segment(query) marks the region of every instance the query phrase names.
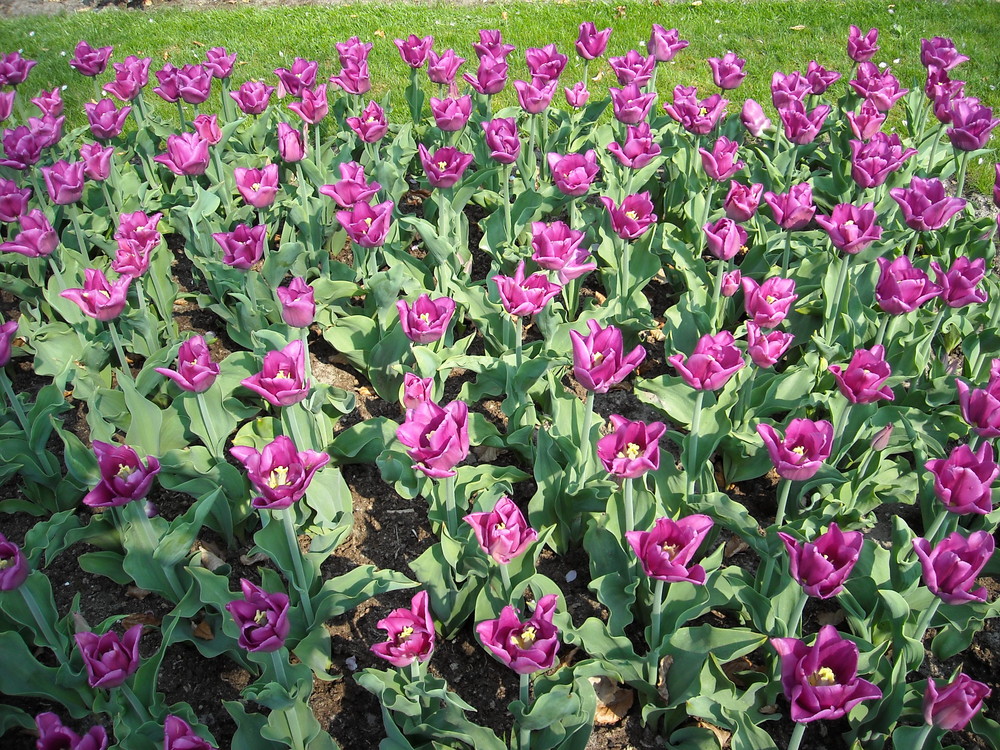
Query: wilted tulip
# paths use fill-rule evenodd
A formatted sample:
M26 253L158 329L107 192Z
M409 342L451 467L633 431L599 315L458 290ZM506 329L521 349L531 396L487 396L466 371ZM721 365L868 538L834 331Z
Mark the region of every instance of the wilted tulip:
M378 628L387 632L388 636L387 641L371 645L371 651L394 666L401 668L410 666L414 661L426 662L430 658L435 647L436 637L433 620L430 611L428 594L425 589L412 596L410 608L397 608L376 624Z
M803 418L792 419L787 428L783 437L769 424L758 424L756 429L763 441L777 473L785 480L800 481L812 478L819 471L824 461L831 455L833 440L833 425L827 420L815 421Z
M883 256L877 259L880 270L880 276L875 288L875 298L880 308L889 314L898 315L912 312L929 300L940 294L940 287L932 283L924 271L913 267L908 257L904 255L891 261Z
M950 513L987 515L993 510L992 499L992 484L1000 473L1000 467L996 464L992 445L988 441L982 443L975 452L966 444L955 447L946 459L933 459L925 462L925 468L934 475L934 493Z
M442 297L436 300L431 300L428 294L421 294L412 306L401 299L396 303L402 329L407 338L414 343L422 344L436 341L443 337L455 311L456 305L454 300L449 297Z
M586 321L590 333L585 337L572 329L569 334L572 342L574 365L574 377L585 388L596 393L605 393L614 385L621 382L645 359L646 351L640 344L625 356L621 330L611 324L604 329L597 321L591 319Z
M988 686L969 677L963 673L959 673L953 681L939 688L934 678L928 678L923 700L923 715L926 723L947 731L960 732L964 730L972 719L981 711L984 700L990 696L992 692Z
M143 626L139 623L126 631L121 638L112 630L99 636L92 632L79 632L74 635L87 672L89 685L94 688L105 689L121 686L139 667L139 642Z
M827 531L810 542L800 542L787 533L777 532L785 546L789 556L790 574L808 596L826 599L839 594L859 557L863 543L863 533L856 531L842 532L836 523L831 523Z
M791 705L791 720L802 724L822 719L836 719L844 716L861 701L882 698L882 691L871 682L858 678L857 671L859 650L855 643L841 637L834 625L823 625L812 647L795 638L772 638L771 643L781 659L781 680L784 693Z
M698 340L692 353L688 358L679 353L668 357L668 362L673 366L688 385L698 390L716 390L723 387L735 373L745 365L742 353L734 344L734 336L728 331L722 331L715 335L705 334Z
M873 203L869 202L860 206L844 203L835 206L830 216L819 214L815 217L818 224L827 232L834 247L848 254L859 253L881 238L883 229L875 223L877 218Z
M351 208L337 212L336 217L347 233L350 240L360 246L366 248L380 247L384 245L390 226L394 204L391 200L373 206L365 202L357 202Z
M84 288L68 288L59 295L76 303L86 315L101 321L109 321L117 318L127 304L127 293L132 280L131 276L125 275L114 282L110 282L103 271L89 267L85 272Z
M656 471L659 467L659 440L666 431L666 426L660 422L645 423L640 421L630 421L614 413L610 418L614 431L599 439L596 448L598 458L606 471L615 476L625 479L634 479L649 471Z
M303 400L308 396L312 381L305 378L305 354L302 340L293 340L281 350L271 351L265 354L261 372L249 378L242 380L241 384L259 395L274 406L287 406Z
M407 449L407 455L415 462L412 467L429 477L439 479L451 477L458 473L453 468L464 460L469 454L468 407L466 402L455 400L443 408L432 401L426 401L407 411L404 422L397 430L397 438Z
M834 375L841 393L851 404L866 403L873 403L880 400L894 400L894 392L885 382L891 375L891 369L885 358L885 350L883 345L875 345L870 350L860 349L855 351L851 361L845 368L839 365L831 365L827 368Z
M188 339L179 346L177 370L171 370L167 368L155 368L156 372L171 379L182 389L189 392L199 393L208 390L215 381L220 371L220 366L212 361L209 349L203 337L196 335Z
M710 57L708 61L715 85L724 90L731 90L739 87L745 79L746 73L744 69L747 60L738 57L734 52L727 52L722 58Z
M701 565L691 565L691 561L713 526L713 520L705 515L697 514L681 518L675 521L666 517L657 519L652 531L625 531L626 539L638 558L647 577L671 583L688 582L697 585L704 585L707 574Z
M234 178L237 189L247 204L257 208L264 208L271 205L274 201L278 190L278 164L271 163L266 165L262 169L238 167L234 169Z
M465 516L463 520L471 526L482 550L499 564L506 565L525 552L528 547L537 540L537 532L529 526L517 505L504 494L497 501L492 511L472 513Z
M985 531L975 531L967 537L958 532L953 532L932 548L928 539L919 538L913 539L913 547L921 563L923 581L929 590L947 604L957 605L973 601L986 602L987 592L985 587L973 588L980 573L994 552L994 541L990 533Z
M239 630L238 645L249 652L268 653L281 649L290 631L290 624L288 620L289 600L288 596L281 592L269 593L246 579L241 579L241 587L244 598L229 602L225 607L232 617Z
M754 364L761 368L768 368L773 366L789 348L794 338L793 334L775 330L764 334L759 326L752 321L747 321L746 325L747 335L747 352ZM725 283L724 279L723 286L723 295L725 296Z
M213 233L213 238L223 251L222 262L232 267L245 270L249 270L263 258L264 246L267 230L266 225L257 225L252 227L246 224L238 224L232 232Z
M601 201L607 210L612 230L621 238L625 240L636 240L646 232L657 220L657 216L653 211L653 206L649 190L641 193L627 195L619 206L610 198L606 196L601 196Z
M276 295L281 306L281 315L284 322L294 328L306 328L313 322L316 312L315 294L313 288L307 284L304 278L296 276L292 278L287 286L281 286L276 289Z
M498 619L481 622L476 625L476 631L483 645L500 661L509 667L516 673L522 675L549 669L554 665L559 646L558 629L552 622L557 601L557 594L547 594L537 601L534 612L530 618L522 622L513 606L504 607Z
M246 467L248 478L256 491L260 494L251 501L253 508L277 511L287 509L304 496L316 472L331 460L328 454L310 450L298 451L292 440L284 435L279 435L259 451L249 446L234 446L229 452ZM243 381L247 388L259 389Z
M82 40L77 43L73 55L68 64L84 76L94 77L104 72L106 68L113 50L112 46L93 48L86 41Z

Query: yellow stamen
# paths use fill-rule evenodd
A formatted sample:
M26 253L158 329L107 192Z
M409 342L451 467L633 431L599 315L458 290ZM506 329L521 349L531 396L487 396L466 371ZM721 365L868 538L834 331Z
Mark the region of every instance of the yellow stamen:
M14 558L4 558L0 560L0 570L3 570L13 565L14 563Z
M406 626L401 630L396 639L398 643L404 643L412 637L414 630L411 626Z
M448 167L447 162L441 161L437 162L437 166L440 170L444 170Z
M811 686L830 686L836 684L836 676L832 669L828 667L822 667L808 677L807 680Z
M805 447L800 445L801 446L796 446L791 449L792 451L793 452L801 456L805 454Z
M640 446L634 443L628 443L622 451L620 452L619 457L631 459L637 459L642 452Z
M287 370L283 369L279 369L275 375L275 379L292 379L291 374Z
M117 476L123 479L127 479L130 475L136 471L136 468L121 464L117 472Z
M627 211L624 215L630 219L635 220L637 219L637 213L634 211Z
M665 554L670 558L673 558L678 553L679 549L678 545L674 544L665 543L661 545L661 551Z
M261 186L261 185L258 181L257 183L253 183L251 187L254 191L260 190Z
M527 626L518 634L513 634L510 640L512 645L520 649L525 650L531 648L535 643L537 636L536 629L532 626Z
M254 616L254 620L257 625L262 626L267 625L267 612L264 610L259 610L257 614Z
M288 467L278 466L272 470L268 478L267 483L270 488L274 489L288 484Z

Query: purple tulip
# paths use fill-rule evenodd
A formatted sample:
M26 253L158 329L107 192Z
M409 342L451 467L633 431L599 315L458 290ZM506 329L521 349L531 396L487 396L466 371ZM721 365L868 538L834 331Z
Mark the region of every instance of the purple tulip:
M278 95L281 99L285 93L297 99L301 96L304 90L311 89L315 83L319 65L317 61L310 61L296 56L291 69L281 68L275 69L274 73L279 79Z
M593 22L580 23L578 38L574 45L580 57L587 61L599 58L605 54L610 37L612 33L612 29L608 27L598 32Z
M920 60L925 67L932 67L947 71L951 70L960 64L969 60L969 57L959 53L952 39L936 36L931 39L921 39Z
M871 62L863 62L858 67L856 79L849 82L850 85L858 95L872 102L880 112L887 112L892 109L895 103L907 93L908 89L901 88L899 81L892 75L889 68L881 70Z
M554 79L544 82L540 81L536 83L534 79L529 82L518 80L513 82L519 104L526 114L538 114L544 111L550 104L558 85L558 80Z
M244 270L248 270L261 261L263 257L267 229L266 225L257 225L252 227L246 224L238 224L232 232L213 233L213 238L223 251L222 262L232 267Z
M590 251L580 247L586 233L572 229L563 222L557 221L552 223L532 222L532 259L541 267L547 270L556 272L559 283L564 286L572 280L580 277L596 269L597 264L591 260Z
M880 400L894 401L894 392L885 382L891 375L891 369L885 358L885 350L883 345L875 345L870 350L860 349L855 351L851 361L845 368L839 365L831 365L827 368L834 375L841 393L852 404L876 402Z
M807 97L811 93L812 85L798 70L786 75L780 71L776 71L772 74L771 87L772 103L776 109L780 110L798 104L804 105Z
M178 716L166 715L164 722L164 743L163 750L214 750L215 746L208 741L200 737L188 723Z
M913 267L908 257L904 255L892 261L884 257L877 258L880 270L880 277L875 288L876 300L882 310L894 316L912 312L929 300L939 295L941 288L932 283L924 271Z
M923 538L913 539L913 547L921 563L923 581L929 590L947 604L958 605L973 601L986 602L987 592L985 587L973 588L980 573L994 552L994 541L990 533L985 531L975 531L965 538L960 532L953 532L932 549L929 541Z
M877 43L878 37L878 30L873 28L869 30L863 35L859 27L851 25L847 45L848 56L855 62L860 63L870 61L879 50L880 48Z
M287 406L303 400L308 396L311 385L311 381L305 377L305 354L302 340L293 340L281 350L270 351L263 358L262 372L241 381L242 385L256 393L274 406Z
M73 55L68 64L84 76L95 77L103 73L106 68L113 50L112 46L93 48L86 41L82 40L77 43Z
M679 86L674 87L674 104L664 104L663 108L669 116L678 122L689 132L699 135L704 135L712 131L725 113L725 108L729 101L716 94L701 100L697 99L697 89L692 87Z
M794 339L794 334L774 330L764 334L759 326L752 321L748 321L746 325L747 335L747 352L754 364L761 368L768 368L773 366L787 351ZM725 297L725 280L723 286L723 293Z
M985 148L992 132L1000 123L1000 118L993 117L993 110L973 98L967 97L953 100L950 110L952 127L946 131L953 148L963 151L970 151Z
M585 337L572 329L569 333L572 343L574 364L574 377L584 388L595 393L607 393L612 386L623 381L646 357L646 350L640 344L625 356L621 330L612 324L603 329L597 321L591 319L586 321L590 333Z
M363 166L355 162L349 162L338 165L341 177L340 181L332 185L324 185L319 188L319 192L331 198L342 208L351 208L358 203L366 203L382 188L378 182L367 183Z
M210 97L212 77L207 68L199 64L189 64L184 66L177 72L176 81L180 98L186 103L196 105L204 103Z
M77 304L86 315L101 321L109 321L117 318L127 303L126 297L132 278L127 275L121 277L113 283L109 281L103 271L89 267L85 272L84 288L68 288L59 295Z
M805 76L806 80L811 84L811 93L814 95L823 95L831 85L842 77L840 73L835 71L829 71L815 61L811 61L808 66Z
M504 607L498 619L481 622L476 625L476 631L482 644L500 661L521 676L543 670L548 670L554 665L559 647L558 629L552 622L558 597L554 594L548 594L539 599L530 618L522 622L513 606Z
M822 128L831 110L830 105L820 105L811 110L807 110L804 104L797 102L792 102L777 111L782 123L786 137L792 142L801 145L813 142Z
M742 353L734 344L734 336L728 331L722 331L715 335L705 334L698 340L692 353L688 358L679 353L668 357L668 362L673 366L688 385L698 390L716 390L723 387L735 373L745 365Z
M49 148L57 144L62 139L63 126L65 122L65 116L55 118L49 115L45 115L40 118L28 117L28 128L33 135L35 140L41 149Z
M148 81L148 73L152 58L139 58L135 56L129 56L121 63L114 63L115 80L103 86L103 90L110 93L123 102L131 101L139 94Z
M916 231L932 231L942 228L957 213L963 210L966 204L965 199L948 197L943 184L939 179L924 179L914 175L909 188L893 188L889 190L890 195L899 205L903 213L905 224Z
M358 136L360 140L366 143L374 143L380 140L388 130L388 122L383 108L376 101L370 101L363 111L360 117L350 117L346 118L347 123Z
M58 245L59 238L44 213L39 209L34 209L19 217L20 232L12 239L0 244L0 252L14 252L29 257L44 257L50 255Z
M336 215L338 221L346 231L350 240L360 246L366 248L380 247L384 245L390 226L394 205L393 201L387 201L373 206L365 202L357 202L349 209L338 211Z
M490 158L499 163L505 165L514 163L520 155L521 149L521 143L516 124L515 118L499 118L489 121L485 121L481 123L484 133L484 138L486 145L490 152Z
M195 132L187 132L179 134L172 134L167 137L167 153L154 157L154 161L161 163L177 175L200 175L205 173L209 162L208 142Z
M287 163L292 163L300 161L305 157L305 144L301 131L298 130L283 122L279 122L277 126L278 149L280 158Z
M110 631L99 636L92 632L77 632L75 638L87 672L89 686L99 689L108 689L122 685L139 667L139 642L143 625L137 624L126 631L121 638L114 632Z
M1000 208L1000 163L995 165L995 179L993 189L993 202L996 207Z
M30 71L37 63L36 61L23 58L19 51L6 54L0 54L0 86L4 85L17 86L25 81Z
M34 165L40 160L42 150L45 146L45 140L40 137L38 133L26 126L19 126L12 129L3 130L2 144L5 158L0 159L0 165L23 171Z
M97 181L102 181L108 179L111 169L111 160L114 150L111 146L103 147L96 143L87 143L80 147L80 154L83 166L83 171L87 178Z
M833 425L825 420L815 421L803 418L792 419L787 428L783 437L769 424L758 424L756 430L763 441L777 473L784 479L795 481L810 479L817 473L826 459L830 457L833 441Z
M456 308L455 301L449 297L442 297L436 300L431 300L428 294L421 294L412 306L401 299L396 303L402 329L407 338L414 343L422 344L436 341L444 336Z
M479 41L472 44L474 50L480 59L489 56L498 59L506 60L507 56L515 50L514 46L503 42L502 35L499 30L479 29Z
M869 202L860 206L844 203L835 206L830 216L819 214L815 217L818 224L827 232L834 247L845 253L852 254L859 253L881 238L883 229L875 223L877 217L873 203Z
M619 207L610 197L601 196L601 201L608 212L611 228L618 236L625 240L635 240L644 234L657 220L657 216L654 212L649 190L642 193L626 195Z
M404 63L413 69L419 69L427 62L428 56L433 46L434 40L432 36L428 36L421 38L411 33L405 40L399 39L394 39L394 42Z
M401 401L403 408L407 410L412 409L425 401L433 400L433 392L434 382L433 378L421 378L417 375L413 373L406 373L404 377Z
M744 104L741 110L741 121L744 127L749 133L755 137L761 137L764 133L772 128L771 120L767 117L759 103L752 99L747 99Z
M371 88L370 74L367 61L349 61L344 64L340 73L329 78L329 82L340 88L346 93L357 96L365 95Z
M150 253L155 246L137 242L131 242L127 240L119 240L115 257L111 265L112 270L122 275L127 275L135 279L141 277L148 271L150 260Z
M850 140L852 156L852 177L858 186L865 189L882 185L890 173L898 170L908 159L916 154L918 150L911 148L904 150L898 134L887 135L881 132L876 132L867 144L856 140Z
M438 147L431 155L423 144L418 144L419 156L429 183L434 188L450 188L459 182L473 159L473 154L462 152L451 146Z
M707 175L713 180L720 182L727 180L744 167L745 163L736 159L739 143L722 136L715 141L711 152L703 148L698 148L701 156L703 168Z
M281 315L284 322L292 328L307 328L313 322L316 312L315 294L313 288L307 284L304 278L295 276L288 285L276 288L276 295L281 306Z
M42 90L38 96L31 99L32 103L38 108L43 116L48 116L53 118L57 118L62 114L64 107L64 103L61 96L61 88L57 86L50 91L46 91Z
M651 35L647 43L647 51L649 55L653 56L658 63L669 62L681 50L690 45L687 40L680 39L678 30L674 29L668 30L658 24L652 24Z
M162 236L157 230L158 223L162 217L162 213L156 213L149 217L143 211L136 211L129 214L120 214L119 219L119 226L115 233L114 237L120 246L124 244L140 246L149 250L155 249L160 243Z
M58 716L50 711L36 715L35 720L39 735L35 747L39 750L106 750L108 743L107 733L104 727L99 725L94 726L82 737L62 724Z
M721 58L708 58L708 63L711 68L714 84L724 90L730 90L738 88L743 82L746 76L745 70L746 60L738 57L734 52L728 52Z
M563 193L570 196L582 196L588 192L599 171L595 149L591 149L582 154L576 153L564 155L551 152L547 154L547 160L555 186Z
M572 87L564 87L564 93L568 105L575 109L580 109L584 107L589 99L590 93L584 81L579 81Z
M619 84L623 86L630 84L634 84L639 87L645 87L651 80L655 70L656 60L652 55L645 57L635 50L630 50L625 56L609 58L608 62L616 76Z
M5 592L15 590L23 584L30 572L30 567L20 547L16 544L7 540L8 539L0 532L0 592Z
M745 307L747 315L761 328L774 328L787 316L791 306L799 296L795 292L795 283L792 278L772 277L759 284L751 278L743 277L742 282L745 299Z
M0 368L5 366L11 361L13 341L17 332L19 323L15 320L0 323ZM0 321L2 321L2 316L0 316Z
M254 508L277 511L287 509L304 496L316 472L329 462L328 454L310 450L298 451L290 438L281 434L259 451L251 447L235 445L229 452L244 465L251 483L259 495L250 502ZM253 387L244 381L244 386Z
M107 140L119 136L124 126L124 122L131 110L131 106L124 106L119 110L111 99L104 98L96 103L88 102L84 103L84 107L92 134L99 140Z
M790 574L808 596L824 599L830 598L841 592L845 582L859 558L863 543L863 533L856 531L842 532L836 523L831 523L827 531L816 537L814 541L801 543L792 536L783 532L777 532L785 546L789 556Z
M208 390L215 381L220 371L220 366L212 361L210 351L203 337L199 335L190 338L181 344L178 353L177 371L161 367L155 368L156 372L174 381L182 389L189 392L198 393Z
M304 89L301 94L301 101L294 102L289 105L289 109L295 113L306 123L316 125L326 117L329 111L329 107L327 95L327 85L323 84L312 89ZM361 114L367 122L369 116L367 110ZM349 126L354 118L347 118ZM358 130L352 127L356 132Z
M568 61L568 56L558 52L556 44L551 43L541 48L528 48L525 53L526 61L529 73L533 81L539 83L546 83L557 80L561 75Z
M691 561L713 526L713 520L705 515L697 514L681 518L676 521L666 517L657 519L652 531L625 531L625 537L638 558L646 575L654 579L670 583L687 582L697 585L704 585L707 575L702 565L691 565Z
M525 552L528 547L537 540L537 532L529 526L517 505L504 494L497 501L492 511L472 513L465 516L463 520L471 526L482 550L498 564L505 565Z
M505 87L507 82L509 67L504 58L497 58L490 55L483 55L480 60L476 75L463 74L463 79L468 82L477 93L490 96L500 93Z
M726 217L735 222L747 222L757 212L763 192L763 184L753 184L746 186L735 181L731 181L730 189L724 201L723 206L726 213Z
M953 681L939 689L934 678L928 678L923 700L923 715L926 723L947 731L960 732L964 731L972 719L981 711L984 700L990 696L992 692L988 686L969 677L963 673L959 673Z
M436 637L434 625L429 606L429 597L426 590L422 590L412 596L410 608L397 608L376 624L378 628L387 632L388 636L387 641L371 645L371 651L394 666L400 668L408 667L415 661L425 662L429 660L436 645Z
M934 488L935 494L949 512L960 514L978 514L985 515L993 511L991 486L1000 473L1000 468L995 461L993 447L989 442L983 442L975 453L966 445L962 444L953 449L947 459L933 459L925 462L925 468L934 475Z
M237 53L227 54L227 50L223 47L216 47L206 50L206 60L204 64L214 78L219 79L225 79L231 76L237 57Z
M32 190L29 186L20 190L14 181L0 178L0 222L11 223L17 220L27 212L29 200L32 194Z
M159 85L152 90L165 101L171 103L177 102L180 98L178 79L177 81L179 71L180 70L168 62L161 70L154 72Z
M132 501L144 499L151 489L155 476L160 470L160 463L156 457L147 456L145 467L135 450L129 446L105 443L94 439L93 447L100 469L101 479L97 486L84 496L82 502L89 507L101 508L122 506Z
M734 296L741 286L742 274L738 268L724 274L721 286L721 296L728 298ZM765 337L769 342L777 332L773 332ZM750 351L751 357L759 366L763 366L754 358L752 350ZM750 328L748 323L748 336Z
M971 389L964 381L956 380L960 406L963 419L974 428L976 433L981 437L989 439L1000 437L1000 376L991 374L990 380L986 387Z
M290 630L290 624L288 620L289 597L281 592L269 593L246 579L240 579L243 600L237 599L226 604L226 609L230 614L240 631L238 645L250 653L272 653L282 648Z
M84 185L84 173L85 165L83 161L71 162L60 160L47 167L41 167L42 172L50 200L57 205L68 205L78 202L82 196Z
M723 217L712 223L707 224L702 228L705 234L707 249L713 256L721 260L728 260L747 250L748 234L741 226L731 219Z
M436 97L431 97L431 112L437 128L445 132L457 132L463 129L471 116L471 98L468 94L461 97L440 99Z
M880 132L881 127L888 115L879 112L872 102L864 100L856 111L846 113L851 130L857 139L867 143L876 133Z
M853 641L842 638L833 625L824 625L819 631L813 646L808 646L801 640L794 638L771 638L771 644L781 658L781 680L784 693L791 705L791 720L803 724L822 719L836 719L844 716L862 701L882 698L882 691L872 683L857 677L858 647Z
M660 422L647 423L628 420L614 413L610 418L614 431L598 440L596 448L598 457L607 472L623 479L634 479L650 471L656 471L659 467L659 440L666 431L666 426Z
M637 84L631 83L620 89L609 87L614 116L619 122L628 125L635 125L645 121L656 98L656 94L652 92L648 93L643 93Z
M950 307L957 308L972 304L987 302L987 292L978 286L985 276L986 270L985 259L981 258L973 260L965 256L958 256L948 270L944 271L937 261L931 261L931 266L934 271L941 290L940 295L941 300Z
M497 285L502 306L507 313L513 317L537 315L562 289L561 285L549 281L544 273L535 273L525 278L525 263L522 259L518 264L513 277L496 275L491 278Z
M230 92L230 96L245 115L258 115L264 112L267 108L275 88L258 81L248 81L243 83L237 91Z
M658 143L654 140L648 123L643 122L637 126L628 126L624 146L612 141L608 146L608 151L624 166L631 169L640 169L648 164L662 152Z
M443 408L432 401L426 401L407 411L404 422L397 430L397 438L407 449L407 455L415 462L412 467L429 477L439 479L456 476L454 468L469 455L468 408L466 402L455 400Z
M816 210L812 197L812 185L806 182L792 185L787 193L777 194L769 191L764 193L764 200L771 209L775 222L788 232L805 228L814 217Z
M234 176L237 189L247 204L257 208L264 208L273 204L278 190L278 164L271 163L266 165L261 169L238 167L234 169Z
M428 77L432 83L447 85L454 83L458 69L466 60L456 55L453 49L447 49L439 56L432 48L428 53Z

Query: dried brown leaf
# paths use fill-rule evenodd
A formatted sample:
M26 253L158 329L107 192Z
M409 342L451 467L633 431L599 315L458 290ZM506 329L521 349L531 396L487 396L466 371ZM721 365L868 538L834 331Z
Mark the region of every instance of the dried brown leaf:
M724 559L728 559L735 555L747 550L750 546L740 537L734 535L727 540L724 550Z
M200 47L204 47L206 45L205 44L201 42L196 40L192 40L192 45Z
M703 720L699 720L697 723L697 727L708 729L715 735L718 742L723 750L729 746L730 740L732 733L727 730L712 724Z
M595 724L602 725L612 725L621 721L633 704L635 698L634 691L617 683L605 676L589 678L596 694L598 703L595 718Z
M269 559L266 553L258 553L254 555L241 555L239 559L242 564L246 566L252 566L266 561Z
M845 621L845 614L843 610L839 609L830 612L822 612L817 614L817 620L820 626L831 625L839 625Z
M200 562L203 567L213 572L222 566L226 564L225 560L218 555L212 550L203 544L200 544Z
M657 691L665 703L669 703L669 693L666 686L667 675L674 662L673 656L668 654L663 657L660 661L658 669Z
M376 36L380 38L385 38L386 36L386 32L381 29L377 29L372 33Z
M126 596L142 600L151 594L151 592L134 585L129 585L126 590Z
M204 640L210 640L214 639L214 632L206 619L192 626L192 634L197 638Z
M800 31L805 29L807 27L804 25L795 25L790 27L789 26L790 30L793 30Z
M121 620L121 624L126 630L138 624L159 627L161 623L161 618L154 615L151 613L148 612L144 613L137 613L129 614Z

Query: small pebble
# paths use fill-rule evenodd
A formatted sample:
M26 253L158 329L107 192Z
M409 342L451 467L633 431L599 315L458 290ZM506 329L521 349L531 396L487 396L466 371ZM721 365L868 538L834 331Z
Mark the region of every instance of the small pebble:
M345 665L351 672L356 671L357 667L358 667L356 657L350 655L345 661Z
M566 583L570 583L576 580L577 576L577 572L575 570L571 570L566 573L565 577Z

